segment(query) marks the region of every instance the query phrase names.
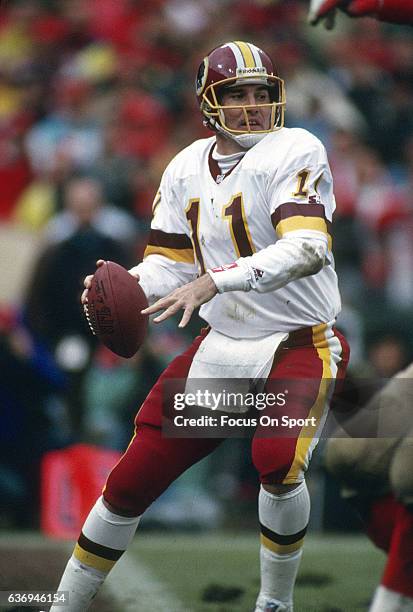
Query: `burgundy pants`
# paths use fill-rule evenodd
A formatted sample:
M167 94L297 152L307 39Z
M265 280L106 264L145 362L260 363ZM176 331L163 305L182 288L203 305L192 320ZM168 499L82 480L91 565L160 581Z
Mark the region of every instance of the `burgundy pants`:
M286 342L282 343L276 353L271 371L267 380L265 391L275 395L288 389L288 397L282 413L296 419L300 423L293 427L257 427L251 443L252 458L262 483L273 484L290 484L302 481L325 420L336 380L344 377L349 351L345 338L330 325L323 324L292 332ZM188 349L169 364L152 389L140 409L135 419L135 433L126 451L109 476L103 492L104 498L115 507L139 516L184 471L209 454L223 442L224 438L169 438L162 435L162 412L168 404L172 406L173 396L168 397L168 381L177 378L183 389L174 388L174 392L183 391L184 384L195 353L209 331L204 329ZM315 427L303 426L299 419L307 419L314 416Z

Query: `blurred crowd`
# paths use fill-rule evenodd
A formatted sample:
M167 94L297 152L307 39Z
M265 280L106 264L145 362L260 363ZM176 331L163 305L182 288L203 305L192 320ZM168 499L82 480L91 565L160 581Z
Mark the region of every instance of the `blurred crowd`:
M297 0L9 0L0 4L0 230L19 227L37 245L26 265L24 290L16 301L4 290L0 294L0 525L6 515L18 524L32 523L37 517L20 511L29 499L36 509L39 460L45 451L83 440L121 450L127 442L136 408L165 364L182 349L202 322L197 319L185 336L172 321L152 331L146 346L131 361L118 358L96 343L85 322L79 303L83 277L94 270L96 258L111 259L130 267L142 256L151 215L151 205L164 167L177 151L195 139L210 135L202 125L193 90L197 66L210 49L227 40L249 40L268 51L286 82L287 102L286 125L304 127L319 137L327 148L335 181L337 207L333 245L344 305L338 324L347 333L352 349L351 373L356 377L389 377L413 358L413 29L405 27L384 25L370 19L340 21L333 33L306 25L307 1ZM228 475L220 473L221 490L249 493L249 468L237 463L238 481L229 486ZM12 270L21 245L18 238L1 265Z

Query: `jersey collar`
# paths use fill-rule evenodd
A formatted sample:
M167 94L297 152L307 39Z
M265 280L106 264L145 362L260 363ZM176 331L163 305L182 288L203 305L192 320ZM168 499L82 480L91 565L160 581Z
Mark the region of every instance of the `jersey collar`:
M229 176L242 160L243 156L226 174L222 174L218 163L213 157L213 152L216 146L216 142L214 142L211 147L209 153L208 157L208 161L210 172L214 181L218 184L222 182L227 176Z

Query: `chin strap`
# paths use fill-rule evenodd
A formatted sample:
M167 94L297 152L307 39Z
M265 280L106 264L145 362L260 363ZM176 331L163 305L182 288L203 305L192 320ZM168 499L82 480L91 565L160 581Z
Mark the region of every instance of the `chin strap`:
M234 135L233 139L242 147L248 149L257 144L271 132L267 132L269 133L249 134Z
M208 120L204 120L204 125L208 128L219 133L231 141L235 142L243 148L248 149L259 143L268 133L254 133L236 134L232 134L226 130L214 119L210 119Z

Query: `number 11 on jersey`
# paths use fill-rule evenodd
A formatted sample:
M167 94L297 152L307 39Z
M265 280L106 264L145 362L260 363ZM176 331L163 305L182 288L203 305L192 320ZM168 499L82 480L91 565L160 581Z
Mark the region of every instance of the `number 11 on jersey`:
M252 255L255 251L248 225L245 213L242 194L240 192L234 196L229 204L224 207L223 214L223 218L229 221L231 235L235 250L239 258L240 257L246 257Z
M191 237L196 257L199 267L201 276L206 271L201 249L199 239L199 230L200 208L200 198L194 198L189 201L189 204L185 211L190 226L191 232Z
M253 244L245 213L242 195L243 194L239 193L232 197L231 202L223 207L223 211L222 218L229 222L229 227L232 240L237 257L246 257L252 255L256 250ZM201 274L204 274L206 270L202 254L199 237L200 205L200 198L195 198L190 200L185 212L191 231L191 238Z

